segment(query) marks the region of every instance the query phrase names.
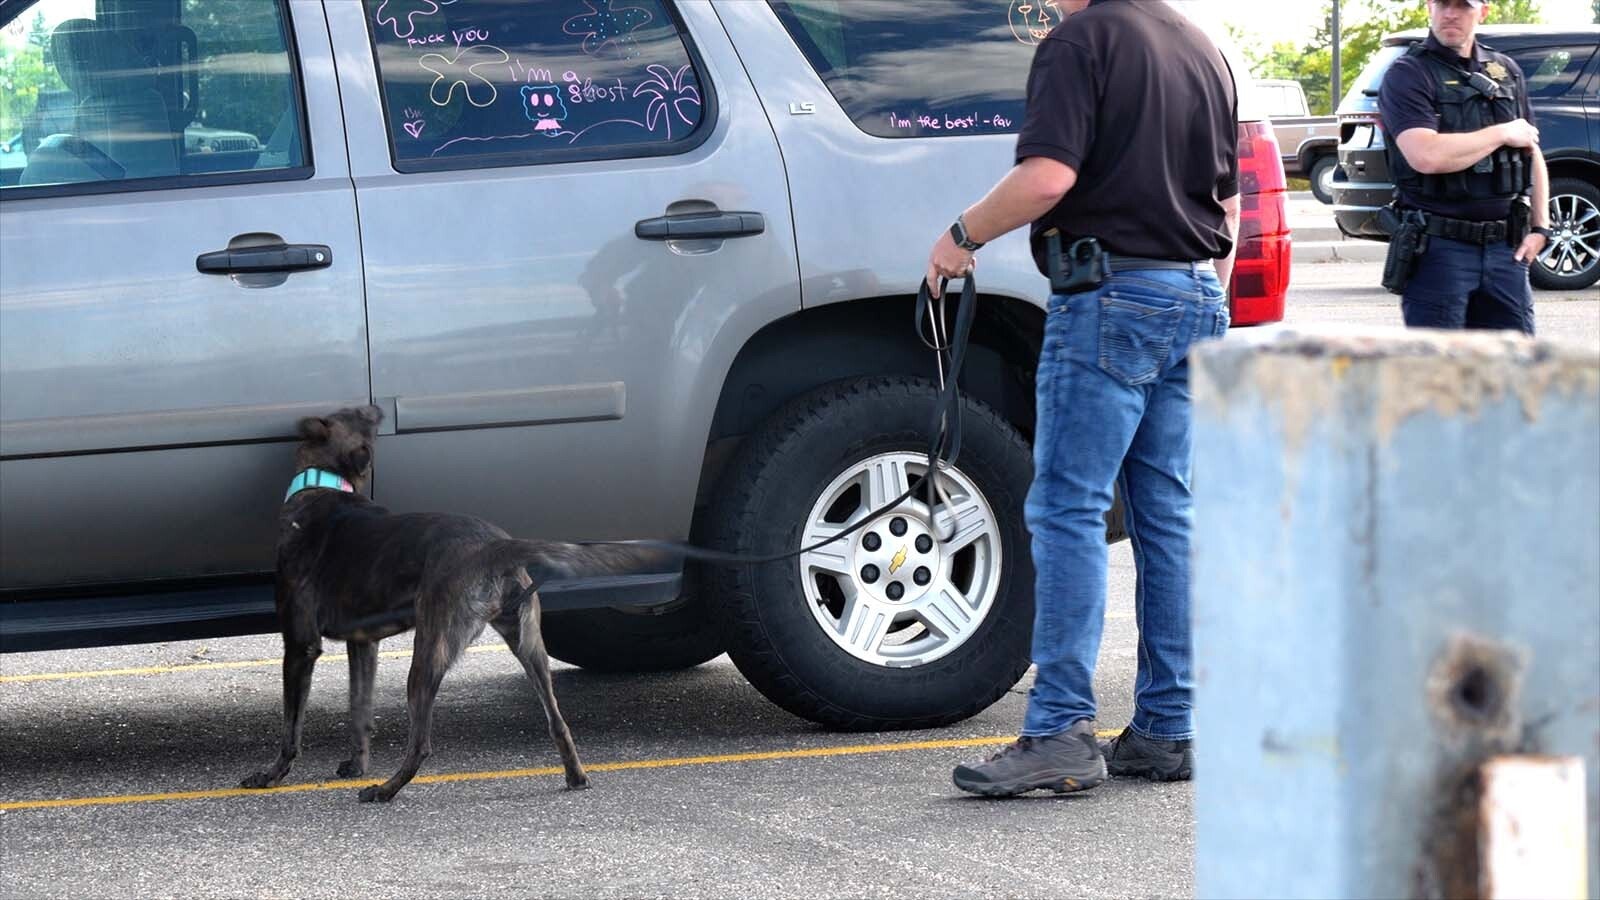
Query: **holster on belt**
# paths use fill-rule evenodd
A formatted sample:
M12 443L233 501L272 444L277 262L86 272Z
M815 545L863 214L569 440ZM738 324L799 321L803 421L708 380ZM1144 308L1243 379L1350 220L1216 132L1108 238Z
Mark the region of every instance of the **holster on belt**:
M1390 239L1382 276L1382 286L1392 293L1402 294L1414 272L1419 258L1426 250L1426 218L1420 211L1413 209L1400 209L1391 204L1378 210L1378 226L1390 235Z
M1091 290L1100 286L1109 273L1109 261L1098 241L1092 237L1079 238L1063 250L1061 234L1058 229L1052 228L1046 232L1047 255L1047 266L1052 292L1059 294L1071 294Z
M1531 201L1525 194L1513 199L1507 223L1507 243L1513 248L1518 247L1531 231Z

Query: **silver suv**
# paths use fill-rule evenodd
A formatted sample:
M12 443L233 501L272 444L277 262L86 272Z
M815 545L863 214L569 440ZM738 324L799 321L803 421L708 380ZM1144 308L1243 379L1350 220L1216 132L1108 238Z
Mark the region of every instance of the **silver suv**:
M273 518L289 478L294 420L368 400L387 410L372 494L391 509L478 513L520 535L581 539L672 537L765 554L831 535L921 477L935 361L912 330L914 296L932 238L1010 164L1030 55L1054 7L1011 0L921 6L915 17L896 2L666 2L662 0L7 0L0 7L0 71L32 73L33 83L5 82L0 134L25 134L17 165L0 171L0 648L22 650L271 631ZM983 251L981 307L965 374L965 444L936 519L956 524L952 541L921 540L915 502L843 541L784 565L660 572L552 585L544 592L550 653L595 670L690 667L726 651L760 691L792 712L835 727L914 727L954 721L986 707L1028 667L1032 580L1020 506L1029 481L1033 367L1041 338L1043 287L1020 231ZM1235 283L1235 322L1279 319L1289 266L1277 148L1245 102L1246 233Z

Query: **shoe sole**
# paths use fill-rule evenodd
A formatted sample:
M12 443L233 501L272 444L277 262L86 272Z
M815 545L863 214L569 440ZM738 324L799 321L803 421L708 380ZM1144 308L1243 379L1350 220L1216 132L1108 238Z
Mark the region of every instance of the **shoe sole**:
M989 797L1011 797L1034 790L1048 790L1058 794L1081 792L1095 787L1107 780L1109 772L1101 759L1098 773L1085 777L1061 772L1042 777L1006 782L965 782L957 775L952 776L953 784L963 791Z
M1192 749L1184 751L1179 761L1174 765L1170 759L1140 758L1129 760L1118 760L1114 764L1108 760L1107 766L1109 774L1120 777L1142 777L1154 782L1165 782L1188 781L1192 779L1193 765Z

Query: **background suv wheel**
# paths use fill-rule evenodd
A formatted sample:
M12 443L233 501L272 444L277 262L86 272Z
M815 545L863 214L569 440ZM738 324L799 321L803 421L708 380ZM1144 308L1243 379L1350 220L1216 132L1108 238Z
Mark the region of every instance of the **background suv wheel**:
M1332 190L1333 177L1338 165L1336 156L1330 154L1317 157L1310 168L1308 175L1311 191L1318 201L1325 204L1332 204L1334 200Z
M1550 226L1554 234L1545 251L1530 270L1530 277L1535 287L1554 290L1580 290L1600 280L1600 188L1589 182L1575 178L1552 178L1550 186Z
M963 451L943 478L950 500L935 509L936 534L923 523L928 508L923 494L836 543L792 561L710 571L712 616L725 628L728 652L742 673L769 699L797 715L837 729L868 730L933 727L970 717L993 703L1020 679L1028 667L1032 619L1032 566L1021 509L1031 478L1031 451L1021 435L992 409L967 397L962 410ZM920 378L876 377L827 386L788 405L747 441L718 491L710 522L714 545L741 553L772 554L810 545L855 523L926 476L926 431L937 391ZM954 537L939 540L954 518Z

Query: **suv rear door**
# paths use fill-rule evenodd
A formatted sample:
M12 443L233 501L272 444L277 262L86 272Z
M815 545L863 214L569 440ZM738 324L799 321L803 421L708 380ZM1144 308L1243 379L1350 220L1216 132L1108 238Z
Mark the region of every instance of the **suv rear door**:
M42 0L6 4L0 37L18 57L32 55L40 64L36 85L11 84L6 110L24 135L25 163L5 175L0 208L0 587L17 590L270 571L277 504L292 472L289 444L296 416L370 396L356 214L323 10L317 0ZM301 271L230 274L228 268L253 264L273 266L296 260L259 255L274 241L326 247L303 254ZM45 122L21 105L39 92L66 100Z
M455 4L371 2L326 3L338 60L360 213L370 311L374 397L391 408L397 433L380 446L373 492L391 509L452 509L485 516L517 535L580 538L686 535L714 406L733 356L754 329L799 308L798 279L784 168L774 137L726 35L708 6L645 0L550 3L492 0ZM685 229L726 232L722 238L691 239Z

